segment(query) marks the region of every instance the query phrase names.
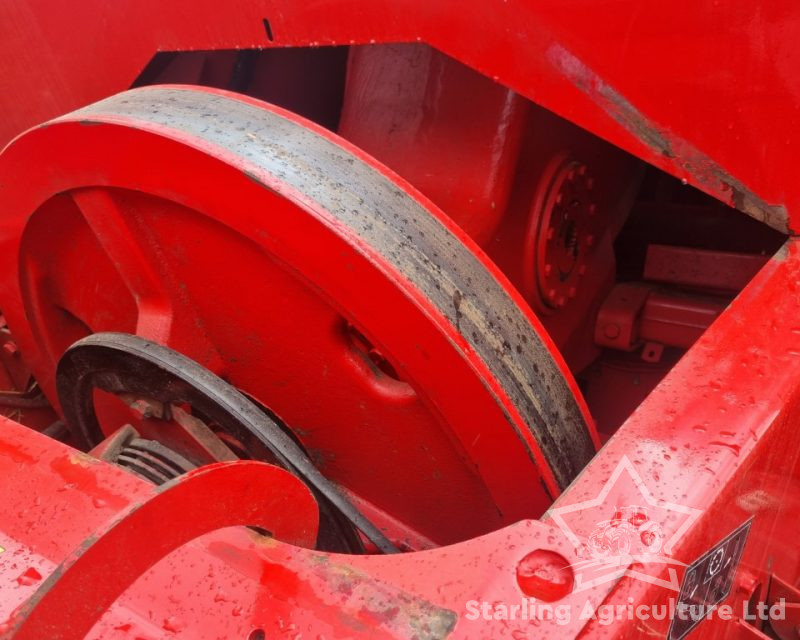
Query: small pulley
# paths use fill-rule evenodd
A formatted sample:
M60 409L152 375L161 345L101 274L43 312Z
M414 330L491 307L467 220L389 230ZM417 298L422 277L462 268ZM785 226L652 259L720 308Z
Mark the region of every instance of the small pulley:
M135 335L120 333L97 333L77 341L63 355L58 364L56 381L60 404L66 421L78 446L89 450L104 439L95 410L93 391L97 389L120 396L132 396L150 399L169 405L186 405L243 443L254 439L270 452L278 464L301 478L314 493L320 505L321 515L336 513L340 517L329 517L341 529L341 519L358 530L382 552L392 553L398 550L313 464L299 445L282 429L280 425L237 389L197 363L178 352ZM125 453L127 465L135 464L134 456L143 454L152 457L152 444L139 440L132 452ZM132 445L128 442L124 445L129 449Z

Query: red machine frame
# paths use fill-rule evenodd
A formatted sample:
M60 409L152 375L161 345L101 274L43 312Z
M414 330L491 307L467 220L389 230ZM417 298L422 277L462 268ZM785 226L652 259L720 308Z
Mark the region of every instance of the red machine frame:
M800 247L790 238L617 432L540 521L526 521L462 543L400 556L335 556L253 536L243 529L225 529L182 544L210 530L265 518L274 527L275 512L255 513L248 498L256 487L286 481L286 494L302 504L304 492L271 467L255 464L210 466L160 489L5 419L0 426L0 575L18 577L0 587L4 634L25 638L131 637L407 637L432 638L667 637L670 620L616 620L606 625L601 619L470 620L468 601L516 603L526 596L551 603L565 582L544 551L578 563L577 550L551 515L595 499L623 460L629 460L657 502L679 503L699 513L669 555L687 565L752 517L752 528L728 602L739 612L743 603L788 601L783 633L794 634L800 624L800 559L793 534L800 476L800 325L797 320ZM14 100L4 100L0 139L4 143L31 126L129 87L157 51L424 42L604 139L783 232L800 227L800 189L795 188L793 151L800 142L800 90L795 76L800 64L800 11L790 3L730 4L677 2L666 9L631 0L615 3L507 2L463 7L441 0L424 3L395 1L241 2L224 13L214 2L84 2L74 7L45 2L7 3L0 7L0 23L16 27L1 43L0 82L14 89ZM668 565L624 569L615 579L554 600L574 608L664 602L670 593L654 581L670 579ZM707 638L764 638L760 629L739 617L703 621L696 635ZM590 531L597 513L578 513L570 528ZM679 533L683 520L661 522L666 537ZM162 513L181 515L175 530L162 527ZM48 45L35 49L27 39L32 32ZM287 531L286 540L304 539L308 532ZM219 504L206 497L220 486ZM133 612L151 611L148 620Z

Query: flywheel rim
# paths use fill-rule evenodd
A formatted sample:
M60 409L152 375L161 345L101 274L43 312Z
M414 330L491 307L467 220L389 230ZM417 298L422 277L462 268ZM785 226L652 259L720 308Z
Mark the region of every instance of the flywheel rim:
M262 187L276 190L302 208L324 208L328 227L344 227L351 242L371 259L380 251L381 269L399 269L415 290L404 294L424 296L427 313L438 312L447 323L452 346L491 374L481 373L487 392L505 400L497 400L519 439L537 465L552 495L566 486L594 453L595 437L573 382L530 311L519 305L520 300L486 263L483 257L453 226L430 214L433 207L400 180L334 136L293 115L254 100L218 91L185 87L157 87L126 92L54 121L49 128L94 122L101 127L134 127L160 138L188 140L203 151L211 149ZM25 313L9 313L9 322L16 332L23 327ZM259 133L250 138L230 125L246 123ZM366 201L374 216L365 222L358 201ZM2 292L4 300L10 297L22 303L23 291ZM16 144L2 158L14 163ZM319 175L320 165L325 164L327 175ZM541 397L549 397L550 404L541 405ZM28 346L36 343L30 334ZM41 354L33 360L47 360Z

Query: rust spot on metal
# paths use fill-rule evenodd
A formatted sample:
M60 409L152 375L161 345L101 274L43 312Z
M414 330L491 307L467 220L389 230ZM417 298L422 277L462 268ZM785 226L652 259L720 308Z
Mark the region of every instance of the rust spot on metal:
M421 598L395 589L378 582L350 566L331 562L322 562L317 565L315 573L329 584L333 590L344 596L349 605L357 603L360 618L373 621L414 640L435 640L445 638L450 635L455 627L458 617L454 611L440 607Z
M676 174L687 174L697 186L739 210L783 233L791 234L786 207L781 204L769 204L688 141L678 137L659 126L642 113L624 96L606 82L572 53L560 45L554 45L548 51L548 59L568 80L589 97L620 125L653 151L671 161L677 170Z
M263 586L275 598L301 603L325 621L331 616L337 626L343 625L359 635L373 635L378 627L387 631L389 635L414 640L439 640L448 637L453 631L459 618L456 612L439 606L421 597L380 581L359 569L338 561L335 556L309 551L295 557L285 557L276 563L286 546L266 538L255 543L267 553L278 554L255 562L252 554L246 549L225 542L213 541L207 546L210 552ZM251 533L253 540L261 537Z

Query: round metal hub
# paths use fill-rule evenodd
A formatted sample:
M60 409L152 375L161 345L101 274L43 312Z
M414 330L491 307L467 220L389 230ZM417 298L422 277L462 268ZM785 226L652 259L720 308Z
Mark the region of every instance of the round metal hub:
M593 198L594 183L585 165L565 155L560 155L554 160L543 174L534 202L534 211L531 218L534 228L528 230L534 241L537 294L534 299L541 311L551 312L563 308L576 297L587 268L587 257L592 250L601 230L599 218Z
M124 331L172 347L244 392L289 425L319 471L341 488L366 516L410 549L457 541L542 512L594 454L595 444L576 385L530 310L469 239L408 184L338 137L288 112L245 97L197 87L153 87L126 92L56 120L17 139L0 157L6 243L0 265L8 275L0 285L0 302L23 355L47 395L54 400L55 362L74 341L97 331Z

